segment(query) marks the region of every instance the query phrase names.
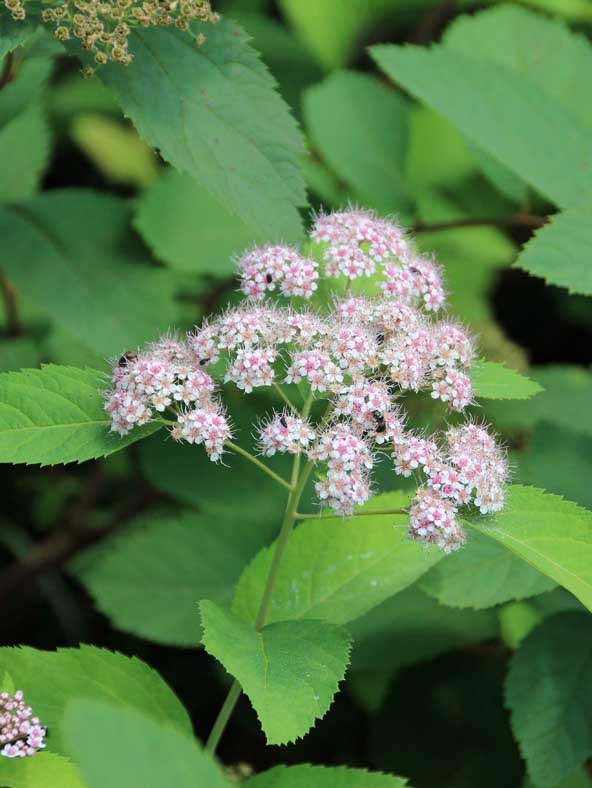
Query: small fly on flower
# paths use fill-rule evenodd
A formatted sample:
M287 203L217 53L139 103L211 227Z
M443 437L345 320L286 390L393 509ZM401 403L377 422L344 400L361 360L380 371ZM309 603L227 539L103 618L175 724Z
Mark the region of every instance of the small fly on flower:
M126 364L132 363L136 361L138 357L136 352L131 351L127 351L123 353L118 362L118 367L124 367L128 365Z
M375 429L377 434L385 433L386 429L386 423L383 414L377 410L372 413L372 415L376 424L376 428Z

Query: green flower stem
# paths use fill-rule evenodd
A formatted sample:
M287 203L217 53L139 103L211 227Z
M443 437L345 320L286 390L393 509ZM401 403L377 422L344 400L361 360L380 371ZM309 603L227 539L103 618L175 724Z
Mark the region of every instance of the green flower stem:
M276 391L291 411L297 412L297 408L293 404L282 388L278 383L274 382L273 386Z
M267 618L279 572L281 564L291 532L296 521L296 512L299 501L313 466L309 461L304 469L293 492L289 497L284 518L278 539L256 621L255 626L257 630L262 629ZM296 455L294 465L298 470L300 455Z
M249 452L238 445L230 441L226 441L225 446L229 449L241 455L281 485L291 492L294 490L294 483L291 484L277 474L256 457Z
M225 446L232 451L239 454L249 461L275 481L290 491L294 490L294 485L288 482L273 471L260 460L242 447L230 441L226 441ZM156 420L167 426L174 426L176 422L163 418L161 418Z
M213 754L225 729L230 717L239 698L242 692L239 682L235 679L232 684L222 707L216 719L205 746L206 751Z
M256 630L261 630L265 624L269 611L280 568L291 533L296 520L296 513L299 502L313 467L313 462L308 462L300 473L301 454L297 454L294 458L291 477L290 491L282 524L269 573L267 578L255 624ZM206 751L213 755L242 691L238 681L234 680L206 743ZM302 413L302 418L308 418L312 404L313 398L312 392L305 402Z
M407 514L409 510L400 508L398 509L366 510L356 511L350 515L346 515L349 517L358 517L380 515ZM340 518L344 516L342 514L330 512L310 513L300 513L296 512L294 516L295 520L316 519L323 519Z

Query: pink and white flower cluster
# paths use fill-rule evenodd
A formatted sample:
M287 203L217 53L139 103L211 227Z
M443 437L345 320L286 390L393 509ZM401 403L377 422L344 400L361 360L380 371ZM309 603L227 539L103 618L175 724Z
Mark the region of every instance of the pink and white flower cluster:
M448 552L460 546L465 540L464 531L456 519L459 507L474 504L482 514L493 513L502 509L504 504L504 489L508 474L508 465L505 453L485 427L469 423L456 427L449 428L445 434L446 447L442 450L435 441L410 434L395 447L394 456L396 473L406 476L413 472L422 473L424 481L418 489L410 510L410 535L419 542L436 544Z
M111 429L121 435L127 434L133 427L150 422L156 415L169 411L177 418L170 433L175 439L203 445L212 460L218 460L222 453L225 441L231 437L230 425L220 402L214 397L215 385L213 378L204 370L202 361L186 343L174 338L164 337L160 341L150 344L143 353L125 353L113 369L111 390L106 395L105 409L112 419Z
M241 290L248 296L258 298L264 296L266 292L271 292L278 288L283 295L288 297L295 296L310 298L317 288L318 270L318 265L314 260L301 256L298 250L291 247L278 245L266 245L261 248L255 248L241 256L238 260L238 266L241 276Z
M288 246L270 245L250 250L237 261L245 300L204 323L184 339L164 338L138 354L125 353L115 368L105 407L112 419L112 429L124 435L135 426L160 418L170 424L173 438L203 445L212 460L218 460L231 436L230 422L215 392L214 376L248 394L258 389L296 384L316 400L327 400L327 414L318 425L291 409L275 413L258 427L259 452L265 457L303 453L320 467L316 490L321 503L346 516L371 496L371 473L378 453L392 452L396 474L417 477L420 485L410 510L410 536L452 551L465 537L456 517L459 506L473 505L485 514L502 508L507 469L505 455L485 428L470 423L447 430L444 449L436 441L408 430L400 396L407 391L425 391L452 411L461 412L474 401L469 371L475 359L475 344L465 327L446 318L436 319L445 302L441 271L432 259L417 254L403 228L368 211L352 210L317 216L311 234L321 264ZM326 277L347 277L347 294L315 309L312 303L305 308L267 300L269 293L311 299L317 290L320 271ZM376 280L363 290L374 295L351 295L358 278L376 275Z
M33 715L32 708L26 704L22 690L18 690L11 695L7 692L0 693L0 755L9 758L22 758L32 756L45 747L44 741L46 734L46 729L42 727L38 718Z
M327 467L326 477L314 485L321 502L331 506L338 514L347 515L352 514L355 506L365 503L371 495L369 472L375 463L368 443L360 433L345 422L335 422L322 431L313 448L308 451L309 459L318 462L325 462Z
M261 426L259 430L259 445L263 456L270 457L278 453L297 454L308 448L313 439L315 434L307 420L284 411L275 415Z

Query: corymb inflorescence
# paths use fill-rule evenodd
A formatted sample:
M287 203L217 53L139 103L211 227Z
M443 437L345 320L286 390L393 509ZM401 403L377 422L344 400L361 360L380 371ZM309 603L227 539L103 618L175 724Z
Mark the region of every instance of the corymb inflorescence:
M261 455L267 458L279 453L302 454L316 466L315 488L319 503L346 517L373 495L372 471L379 458L391 453L394 473L417 480L418 486L409 510L411 538L452 551L464 542L464 532L458 520L458 508L470 505L485 514L502 509L508 469L505 453L485 426L471 421L450 426L443 434L427 435L409 427L404 405L404 392L423 392L444 403L450 413L460 413L474 402L469 372L476 356L474 342L466 329L446 316L440 319L446 299L441 269L432 258L418 254L402 227L363 209L319 215L314 222L305 252L285 245L269 245L249 250L237 260L243 301L220 315L212 317L184 338L165 338L138 353L125 354L115 367L106 403L114 431L123 434L156 418L169 425L174 439L203 444L211 460L220 460L233 434L216 382L232 384L247 395L256 389L276 387L290 407L267 417L257 427ZM283 384L298 384L308 403L300 414L281 389ZM326 413L314 423L309 414L311 401L326 400Z

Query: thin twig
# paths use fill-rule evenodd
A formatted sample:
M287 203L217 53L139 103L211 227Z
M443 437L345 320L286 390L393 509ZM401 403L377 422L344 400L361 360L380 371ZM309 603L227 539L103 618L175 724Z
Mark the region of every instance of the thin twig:
M0 286L5 307L6 316L7 332L8 336L13 337L19 337L22 333L22 328L18 313L18 298L17 291L7 278L4 273L0 270Z
M409 38L409 42L415 44L426 44L435 39L447 22L449 18L454 12L456 3L455 0L441 0L441 2L437 3L420 19L419 23Z

